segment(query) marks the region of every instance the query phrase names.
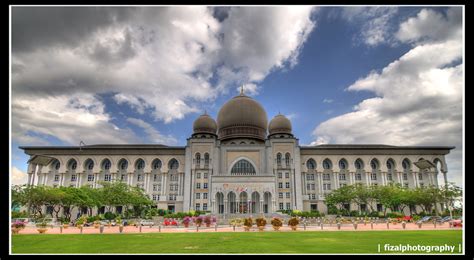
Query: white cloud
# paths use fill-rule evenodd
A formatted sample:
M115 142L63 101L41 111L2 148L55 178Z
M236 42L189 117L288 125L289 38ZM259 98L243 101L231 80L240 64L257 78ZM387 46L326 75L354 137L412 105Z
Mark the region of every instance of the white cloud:
M148 143L150 142L158 144L171 145L176 145L177 143L177 139L170 135L164 136L166 135L163 135L158 131L150 124L140 119L134 118L127 118L127 122L128 122L142 128L147 135L147 138L144 138L144 142Z
M462 40L462 7L454 7L447 10L446 15L429 9L424 9L419 12L416 17L412 17L400 25L399 31L395 35L397 39L403 42L417 42L425 40L432 41L436 41L440 40L443 41L447 39L455 39Z
M219 95L244 83L248 84L248 94L258 95L258 85L272 70L295 66L302 46L315 26L310 17L313 7L234 7L224 10L228 15L221 15L221 20L214 18L212 7L194 6L185 7L109 8L64 9L43 7L39 12L34 8L19 9L13 13L13 45L17 46L12 54L12 76L13 122L18 133L15 137L25 142L32 141L39 134L53 135L65 142L76 144L79 136L92 142L129 141L138 139L130 130L121 129L110 123L110 116L105 113L67 104L76 96L91 96L111 93L116 104L125 104L140 114L148 113L152 118L168 123L184 118L187 114L200 111L199 105L213 100ZM88 136L86 132L101 128L115 130L108 136L103 130ZM42 25L49 25L58 32L36 33L44 29ZM81 124L64 121L62 117L70 119L76 116ZM29 38L22 33L28 33L33 37ZM57 24L65 20L65 25Z
M378 6L374 7L347 7L343 8L341 17L351 23L355 23L360 24L360 31L356 34L355 39L369 46L375 46L381 44L390 42L391 38L390 31L392 30L390 21L394 17L398 10L398 7L383 7Z
M323 101L323 103L331 103L335 100L332 99L324 98Z
M258 95L259 93L260 87L255 84L251 83L247 83L249 84L243 84L243 91L245 95L254 96ZM238 87L235 89L240 93L242 86Z
M27 174L16 167L12 167L11 170L11 179L12 185L19 185L26 184L28 179Z
M424 35L419 31L416 36L410 36L409 39L424 39L420 43L401 57L388 65L380 72L374 71L350 85L347 91L369 91L375 93L375 97L364 100L354 107L354 111L330 119L318 125L313 132L315 139L312 144L333 143L377 143L395 145L439 145L456 146L457 149L447 156L448 166L453 165L451 175L455 180L459 181L461 177L461 168L460 149L462 149L462 109L464 80L463 75L463 67L460 63L462 56L462 42L457 34L445 34L444 40L438 34L435 38L429 30ZM432 27L437 28L438 23L447 23L452 25L451 31L459 31L459 24L435 18L430 22ZM415 24L425 21L424 16L419 14L417 19L402 23L401 29L406 23ZM419 13L426 13L425 9ZM452 20L460 17L451 17Z
M29 136L27 132L33 132L37 134L56 138L70 145L78 145L81 140L88 144L99 143L121 143L136 142L138 139L130 129L121 129L113 124L109 115L104 110L104 104L93 95L89 94L79 94L69 96L39 97L12 99L12 137L21 143L30 145L29 141L21 136ZM36 138L41 142L48 142L40 137L29 137Z

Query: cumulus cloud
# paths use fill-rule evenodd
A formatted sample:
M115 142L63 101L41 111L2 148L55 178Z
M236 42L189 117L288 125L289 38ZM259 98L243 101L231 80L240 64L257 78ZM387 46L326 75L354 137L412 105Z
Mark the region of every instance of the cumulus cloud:
M27 182L27 174L16 167L12 167L11 170L11 181L12 185L19 185L26 184Z
M462 109L464 78L463 79L462 50L463 46L459 31L462 30L462 25L455 21L462 19L453 14L461 15L460 11L449 9L446 16L440 13L424 9L417 16L401 24L397 37L408 42L413 42L414 47L398 59L392 62L381 71L374 71L350 85L346 91L369 91L374 93L375 97L364 100L355 106L353 111L330 119L318 125L313 132L315 139L312 144L333 143L378 143L394 145L445 145L458 147L447 158L454 171L454 178L460 185L461 175L462 121ZM419 30L415 28L424 28L424 24L430 24L432 28L439 28L443 33L437 34L430 30ZM414 32L407 32L408 25L413 26Z
M349 22L360 25L360 29L354 38L356 42L361 42L369 46L375 46L381 44L391 42L391 30L393 29L390 22L397 12L399 8L395 7L383 7L379 6L371 7L352 7L346 7L342 9L341 17Z
M238 85L247 83L249 94L258 95L258 83L274 70L296 65L300 51L315 25L311 18L313 7L240 7L218 8L196 6L192 7L119 7L115 8L101 7L80 8L64 7L12 7L12 78L13 120L17 130L24 136L35 137L27 132L54 135L62 141L76 143L72 137L77 135L66 136L60 131L74 133L82 125L62 122L57 114L51 117L58 119L62 130L46 130L53 127L43 114L48 112L49 103L58 102L52 107L80 115L85 108L67 106L74 96L92 96L110 93L117 104L125 104L142 115L146 114L157 120L167 123L184 118L187 114L200 111L199 104L210 101ZM85 115L94 117L94 126L117 129L110 121L110 116L102 112L86 110ZM108 142L112 140L136 140L132 133L122 128L127 134L105 136L100 142ZM104 132L102 128L95 128L89 125L83 131ZM100 134L93 134L90 140L99 140ZM100 100L94 99L101 107L106 105ZM41 120L32 120L37 114Z
M122 129L111 123L110 115L104 112L104 105L96 96L89 94L76 94L78 95L42 97L38 98L34 97L30 98L12 99L12 137L21 144L30 145L31 138L40 138L37 136L28 134L32 132L41 135L51 136L55 137L69 145L78 145L81 140L88 144L99 143L123 143L136 142L138 139L130 129ZM39 141L46 142L42 137Z

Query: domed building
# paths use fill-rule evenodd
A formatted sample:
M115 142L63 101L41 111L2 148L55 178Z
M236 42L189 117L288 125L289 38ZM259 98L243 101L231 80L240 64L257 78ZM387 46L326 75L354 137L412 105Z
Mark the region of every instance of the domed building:
M445 157L454 147L438 146L401 146L348 144L300 145L294 134L291 121L282 114L277 114L268 122L267 112L257 100L245 95L243 91L223 105L218 112L216 121L207 112L197 117L193 124L192 132L185 146L171 146L148 144L65 146L33 146L21 147L29 156L28 185L70 186L77 187L83 186L100 187L102 181L119 181L142 188L155 203L157 208L179 211L202 210L220 215L245 214L273 214L280 210L292 209L305 211L316 210L327 214L325 196L333 190L346 185L358 184L367 185L381 185L398 184L410 188L438 185L438 175L443 174L445 184L447 180L447 168ZM369 207L382 211L386 210L381 204L367 205L348 204L343 206L348 210L366 211ZM119 205L114 211L122 212L123 208ZM98 213L103 213L105 208L97 208ZM365 131L362 124L360 131Z

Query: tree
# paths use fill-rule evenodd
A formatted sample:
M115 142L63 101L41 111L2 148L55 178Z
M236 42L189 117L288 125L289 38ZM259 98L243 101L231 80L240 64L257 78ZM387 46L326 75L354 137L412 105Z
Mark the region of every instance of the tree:
M349 204L352 202L354 195L354 186L352 185L347 185L333 191L325 197L325 202L328 206L332 205L339 206L339 209L343 209L344 205L345 204Z

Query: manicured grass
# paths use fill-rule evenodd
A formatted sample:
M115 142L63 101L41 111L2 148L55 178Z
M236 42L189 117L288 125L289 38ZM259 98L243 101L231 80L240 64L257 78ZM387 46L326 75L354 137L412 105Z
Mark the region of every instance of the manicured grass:
M416 245L455 245L458 254L458 244L462 244L462 230L439 230L437 231L361 231L357 232L349 231L325 232L241 232L229 233L225 232L207 233L160 233L126 234L54 234L14 235L12 242L12 253L131 253L287 253L291 254L298 253L377 253L379 242L382 246L386 243L393 245L405 244Z

